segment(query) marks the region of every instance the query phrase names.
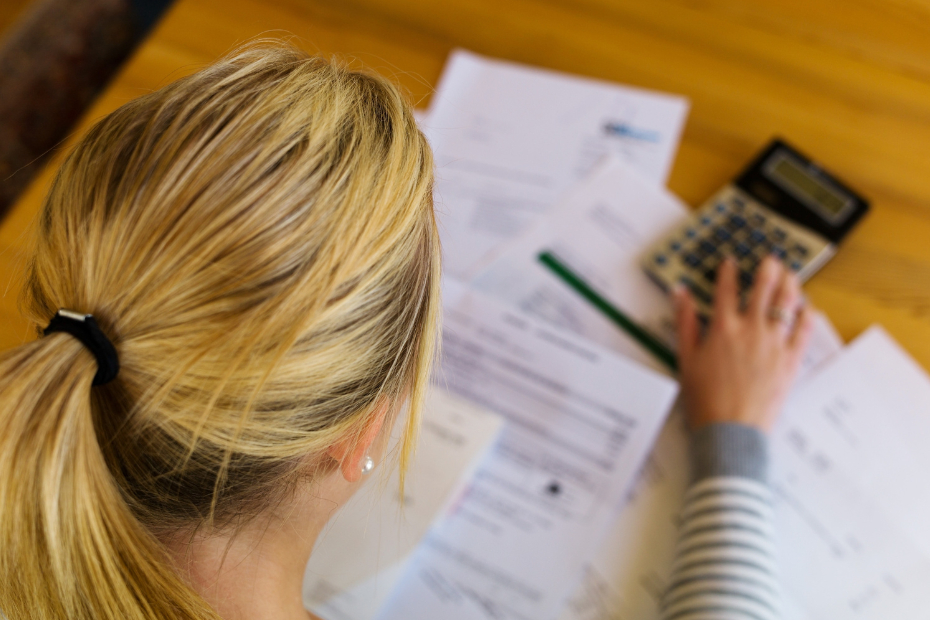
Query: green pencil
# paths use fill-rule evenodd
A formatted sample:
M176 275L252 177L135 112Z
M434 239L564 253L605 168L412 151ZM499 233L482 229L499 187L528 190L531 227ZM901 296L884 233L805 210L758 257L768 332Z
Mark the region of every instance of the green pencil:
M538 260L562 280L588 301L605 316L638 342L673 371L677 371L677 360L675 354L661 341L641 327L598 293L549 251L544 251L538 255Z

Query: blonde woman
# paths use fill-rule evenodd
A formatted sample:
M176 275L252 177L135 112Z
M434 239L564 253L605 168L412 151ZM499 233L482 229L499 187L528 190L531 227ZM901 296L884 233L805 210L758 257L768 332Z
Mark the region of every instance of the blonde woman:
M45 203L25 294L27 311L45 336L0 356L0 611L7 619L307 618L300 601L300 580L317 532L383 455L385 431L409 401L401 468L412 444L436 336L440 256L432 205L432 155L399 91L384 80L353 72L287 48L248 50L119 108L95 126L62 165ZM117 359L95 343L110 340Z
M301 577L319 531L371 470L387 460L385 441L395 420L407 426L397 465L404 469L413 444L438 330L440 252L432 205L432 157L405 101L390 83L287 48L267 47L244 51L116 110L97 124L63 163L46 199L25 293L25 307L42 337L0 355L0 613L10 620L307 619L301 600ZM793 371L796 341L760 318L751 332L726 331L702 345L691 341L684 360L686 382L723 385L715 374L693 375L692 367L727 369L722 360L759 359L738 369L747 387L728 409L716 408L712 392L697 399L703 422L725 421L753 398L766 398L765 413L773 409L781 392L764 389L766 372L785 384ZM686 296L681 301L683 327L696 332ZM726 342L742 335L740 351L706 344ZM781 305L793 313L796 300L786 298Z

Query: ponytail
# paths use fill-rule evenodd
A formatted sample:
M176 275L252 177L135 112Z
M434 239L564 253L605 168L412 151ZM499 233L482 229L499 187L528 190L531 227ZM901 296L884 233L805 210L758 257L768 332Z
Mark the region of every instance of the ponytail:
M73 333L54 333L0 355L0 616L6 620L217 620L217 615L172 564L178 539L216 533L227 535L286 501L300 484L310 484L333 466L330 448L358 437L382 402L402 403L409 394L408 423L401 449L401 474L409 456L436 345L440 283L439 242L432 204L433 156L401 93L389 82L286 47L264 45L245 50L117 109L94 126L64 161L46 197L22 303L32 323L43 328L61 307L94 313L117 349L120 372L114 381L93 387L95 375L111 376Z
M125 501L108 468L99 442L100 410L98 399L117 398L118 382L103 387L91 387L98 365L83 344L67 334L53 334L0 354L0 568L0 614L8 620L46 620L68 618L122 618L128 620L217 618L213 610L175 574L160 543L140 525Z

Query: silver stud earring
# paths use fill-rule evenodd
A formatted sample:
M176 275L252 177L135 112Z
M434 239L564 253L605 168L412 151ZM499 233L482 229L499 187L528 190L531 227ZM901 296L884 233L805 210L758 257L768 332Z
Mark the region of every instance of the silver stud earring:
M366 456L361 468L361 473L364 475L368 475L373 471L375 464L373 460L370 456Z

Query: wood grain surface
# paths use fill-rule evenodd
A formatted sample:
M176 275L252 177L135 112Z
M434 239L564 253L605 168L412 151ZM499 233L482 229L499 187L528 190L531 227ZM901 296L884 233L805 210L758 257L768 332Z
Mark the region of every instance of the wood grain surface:
M32 0L3 0L0 4L0 37L4 36L11 26L12 27L27 8Z
M75 136L102 115L129 100L199 68L246 41L258 37L284 37L309 50L337 56L381 72L404 85L416 105L426 105L450 49L459 46L488 55L685 95L693 104L669 187L694 206L735 175L751 156L773 136L780 135L804 150L873 201L873 210L827 266L805 287L813 302L827 312L844 337L850 339L874 322L882 323L926 368L930 368L930 4L922 0L546 0L183 0L179 0L85 118ZM21 198L0 229L0 348L16 345L35 333L18 314L16 300L34 219L55 166L54 161Z

